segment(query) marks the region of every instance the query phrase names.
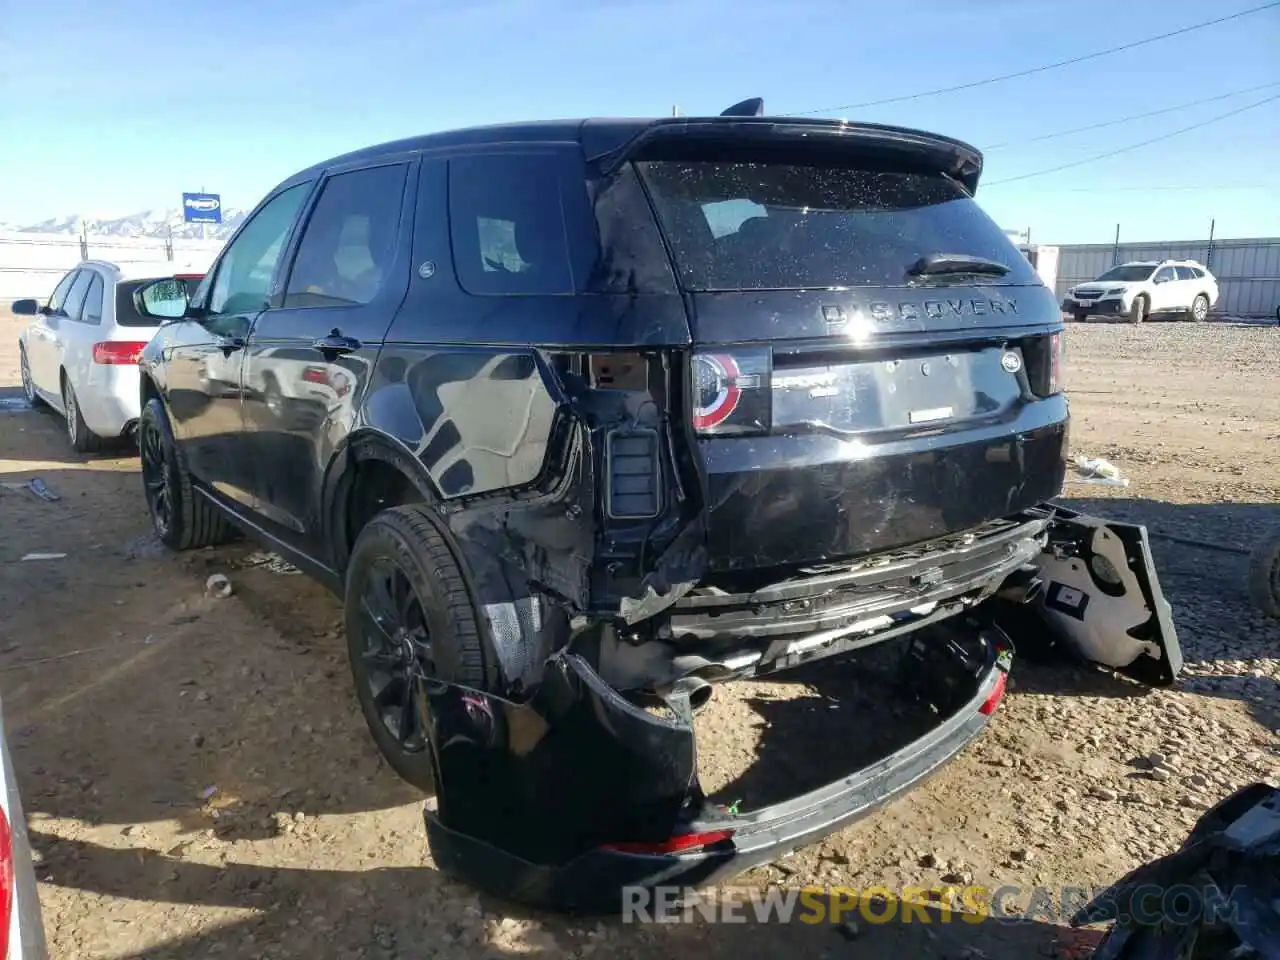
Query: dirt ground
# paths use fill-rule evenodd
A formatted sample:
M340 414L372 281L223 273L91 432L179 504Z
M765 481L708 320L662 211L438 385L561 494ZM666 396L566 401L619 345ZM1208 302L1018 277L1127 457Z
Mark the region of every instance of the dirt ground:
M350 688L335 599L305 579L255 564L251 545L172 556L151 540L132 452L83 459L71 453L57 417L17 406L16 317L0 323L0 693L38 861L41 901L52 952L56 958L586 957L762 958L786 955L857 959L886 956L1022 958L1079 956L1097 936L1044 922L896 924L636 924L536 914L479 896L438 874L426 849L419 794L399 781L373 751ZM1180 842L1197 813L1237 786L1280 774L1280 624L1252 611L1244 594L1245 551L1280 514L1280 329L1230 324L1071 325L1067 336L1074 451L1112 459L1132 480L1128 489L1069 484L1070 504L1148 524L1189 667L1177 690L1153 692L1069 665L1016 664L1012 692L981 741L912 794L819 844L739 879L746 886L961 884L1087 887L1104 883ZM761 783L747 767L773 764L783 778L830 780L890 729L891 720L865 712L865 682L848 666L829 664L776 682L723 687L697 719L706 785L751 804ZM201 588L211 572L227 573L236 588L230 600L205 599ZM48 503L21 486L36 476L61 496ZM22 560L32 552L67 554L64 559ZM1162 753L1159 772L1142 759Z

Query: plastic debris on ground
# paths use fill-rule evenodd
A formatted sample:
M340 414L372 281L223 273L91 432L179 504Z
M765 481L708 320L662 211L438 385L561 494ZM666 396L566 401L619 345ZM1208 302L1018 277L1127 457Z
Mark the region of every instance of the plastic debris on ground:
M1126 488L1130 485L1129 479L1122 476L1118 467L1103 458L1090 458L1080 455L1075 458L1073 465L1077 475L1068 477L1069 482L1085 483Z
M23 561L36 561L59 560L67 557L66 553L57 552L43 553L36 552L26 554L20 558Z
M246 556L240 565L247 567L259 567L281 575L300 575L302 571L285 561L282 557L275 553L263 551L257 551Z
M205 589L206 596L216 599L224 599L230 597L234 591L231 583L227 577L221 574L214 574L209 576L206 582Z

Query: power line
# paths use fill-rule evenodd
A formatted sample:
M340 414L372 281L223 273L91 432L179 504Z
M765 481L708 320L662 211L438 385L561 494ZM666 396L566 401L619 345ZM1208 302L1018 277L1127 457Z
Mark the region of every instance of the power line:
M1006 142L985 146L981 149L986 152L1011 146L1044 141L1155 116L1227 99L1244 94L1280 86L1280 82L1271 82L1173 106L1166 107L1122 118L1100 122L1075 128L1041 135L1021 140Z
M1013 182L1053 173L1105 159L1187 133L1228 118L1273 101L1280 100L1280 93L1264 99L1177 130L1109 151L1105 153L1049 168L995 181L988 182L985 186L989 187Z
M936 89L860 103L836 106L791 114L795 116L805 116L831 112L859 109L909 101L926 97L966 90L1028 76L1096 59L1150 44L1237 19L1269 9L1280 7L1280 0L1274 1L1233 14L1202 22L1159 35L1149 37L1118 46L1027 69L981 80Z
M1092 194L1114 192L1196 191L1230 191L1275 190L1275 184L1195 184L1193 185L1140 185L1109 187L1085 187L1063 188L1059 192L1087 192Z

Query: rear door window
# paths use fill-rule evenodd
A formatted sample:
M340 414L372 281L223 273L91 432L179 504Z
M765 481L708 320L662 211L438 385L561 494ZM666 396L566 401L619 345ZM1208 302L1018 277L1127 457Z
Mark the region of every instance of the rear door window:
M392 164L338 174L328 179L305 227L291 271L283 306L292 307L365 305L373 301L386 284L396 248L407 168L406 164Z
M1038 283L1034 268L958 183L940 174L901 170L753 162L682 160L647 160L636 163L672 248L683 285L690 290L800 289L845 286L899 286L908 283L908 270L923 256L937 252L994 259L1010 268L1005 276L964 282Z
M92 276L82 311L81 318L82 322L92 325L99 325L102 319L104 292L104 283L101 275L94 272Z
M67 318L73 321L80 320L83 306L94 271L81 269L67 295L66 301L63 305L63 311Z
M57 313L62 309L72 285L80 271L74 270L64 276L55 288L48 302L48 307L51 313Z
M554 295L574 293L575 285L565 228L565 213L562 205L565 181L563 168L554 154L494 154L457 158L449 162L449 199L452 248L458 280L464 291L474 295Z

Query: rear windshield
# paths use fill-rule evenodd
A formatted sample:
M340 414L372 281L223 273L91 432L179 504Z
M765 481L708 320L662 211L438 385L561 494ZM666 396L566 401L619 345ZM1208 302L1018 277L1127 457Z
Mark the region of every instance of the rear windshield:
M1001 230L973 201L960 184L942 175L919 172L751 162L656 160L637 163L670 242L684 286L692 290L784 289L906 284L908 269L926 254L941 253L977 256L998 261L1011 268L1006 276L966 282L1035 283L1038 275Z
M1143 281L1149 278L1155 269L1153 265L1123 265L1112 268L1097 278L1098 281L1117 282L1128 282Z
M116 321L118 325L128 327L153 327L160 323L157 319L140 315L133 301L133 293L144 284L151 281L147 279L119 282L116 287ZM200 278L188 278L180 280L175 279L174 282L184 284L189 298L193 296L200 282Z

